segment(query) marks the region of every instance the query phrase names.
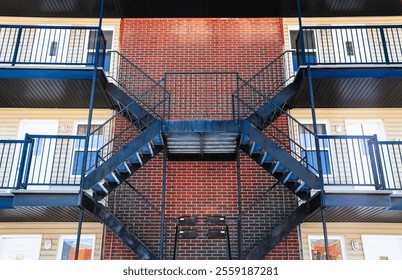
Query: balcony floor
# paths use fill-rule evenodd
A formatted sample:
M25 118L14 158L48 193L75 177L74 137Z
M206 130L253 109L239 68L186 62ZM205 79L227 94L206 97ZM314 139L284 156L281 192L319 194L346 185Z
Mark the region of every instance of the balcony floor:
M402 223L402 217L401 213L402 207L402 196L393 194L389 191L349 191L351 192L326 191L326 206L325 211L327 222L352 222L356 223L360 222L369 223ZM308 218L303 221L305 222L322 222L321 210L317 208Z
M372 66L350 67L338 67L322 66L312 67L311 71L313 79L313 86L315 97L315 107L320 108L402 108L402 98L399 97L402 90L402 66L388 67ZM296 81L299 83L299 88L295 98L292 104L293 108L311 108L307 75L307 71L304 67L298 74Z
M16 67L4 68L0 68L0 108L89 108L93 69L89 68L80 67L74 68L40 68ZM97 79L96 95L94 108L111 108L111 103L104 88L106 80L102 70L98 70Z

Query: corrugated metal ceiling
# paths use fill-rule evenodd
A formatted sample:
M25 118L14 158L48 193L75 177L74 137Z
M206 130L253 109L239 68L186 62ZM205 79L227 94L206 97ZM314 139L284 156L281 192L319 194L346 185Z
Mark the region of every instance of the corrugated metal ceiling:
M347 70L344 70L345 78L317 78L313 79L313 86L315 97L315 106L319 108L402 108L402 100L401 96L402 88L402 78L352 78L348 77ZM308 80L305 78L300 82L300 86L297 94L292 104L292 108L311 108L308 84Z
M356 222L377 223L402 223L402 216L400 211L390 210L380 207L327 207L325 211L326 215L327 222ZM318 210L311 214L304 222L321 222L321 213L319 208Z
M297 0L292 0L106 0L104 17L115 18L158 18L181 17L292 17L297 16ZM1 0L0 5L0 15L5 16L63 17L99 17L100 0L39 0L35 1L29 0ZM402 15L402 10L401 0L301 0L303 16L361 16Z
M2 209L0 212L0 222L78 222L80 209L79 207L17 207L14 209ZM99 220L94 216L86 211L84 213L84 222L99 222Z

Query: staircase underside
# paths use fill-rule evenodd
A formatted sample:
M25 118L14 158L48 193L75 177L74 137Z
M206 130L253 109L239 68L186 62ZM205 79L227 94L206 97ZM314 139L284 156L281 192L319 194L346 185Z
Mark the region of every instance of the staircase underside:
M163 127L163 133L165 140L166 147L169 160L205 160L230 161L235 160L238 146L238 141L240 134L240 129L237 121L209 120L197 120L181 121L167 121Z

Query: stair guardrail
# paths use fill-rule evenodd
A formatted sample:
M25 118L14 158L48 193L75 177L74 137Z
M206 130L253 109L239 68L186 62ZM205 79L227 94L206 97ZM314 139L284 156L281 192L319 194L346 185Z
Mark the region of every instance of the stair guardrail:
M254 113L255 111L272 98L287 85L292 82L295 76L295 72L293 66L293 58L296 52L291 50L286 50L252 77L246 81L239 77L238 87L237 91L233 93L233 117L239 119L244 119Z
M96 44L98 27L84 26L46 26L24 25L0 25L0 38L1 42L0 53L0 64L4 64L13 66L18 65L61 65L90 66L95 64ZM97 66L104 67L106 40L102 32L99 47L99 57Z
M107 74L108 79L122 90L131 98L134 100L157 119L165 119L168 112L168 108L170 97L170 93L165 88L163 84L165 80L156 81L135 64L123 55L117 51L108 51L111 55L111 65L110 70Z
M164 77L166 89L171 93L171 97L169 109L169 118L174 119L231 119L232 115L232 93L237 91L239 76L237 72L166 72Z
M97 167L104 163L109 158L119 150L130 142L151 124L155 119L148 118L146 113L138 118L130 111L131 104L137 101L131 101L133 102L124 107L122 107L111 117L101 125L93 125L94 129L91 131L89 139L89 145L90 153L96 153L96 160L87 163L86 174L90 173Z
M402 62L402 25L387 25L383 26L302 26L303 36L298 35L296 40L298 65L353 64L394 64ZM302 37L305 39L302 43Z

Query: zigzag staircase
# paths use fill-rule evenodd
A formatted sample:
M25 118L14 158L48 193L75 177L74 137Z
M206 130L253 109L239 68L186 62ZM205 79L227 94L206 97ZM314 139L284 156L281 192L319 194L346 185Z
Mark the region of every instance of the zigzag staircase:
M311 189L320 190L322 183L318 176L317 163L314 156L308 156L309 151L305 149L306 143L315 143L315 134L300 123L287 112L298 89L297 81L291 82L292 76L287 77L278 77L285 64L287 52L285 52L266 67L242 85L237 97L239 101L238 114L242 120L240 146L242 150L292 192L304 201L294 212L274 227L269 234L252 248L244 258L249 259L262 259L273 249L298 225L311 213L321 206L319 191L315 196L311 197Z
M110 82L105 85L105 89L118 112L103 124L95 128L90 134L89 147L97 147L96 154L97 160L88 161L87 172L82 184L84 192L81 205L101 221L129 248L141 259L157 259L158 257L121 221L106 207L100 201L104 199L123 183L134 173L165 148L161 132L165 101L169 98L169 94L161 85L124 57L117 53L120 67L127 72L108 77ZM109 135L107 143L98 146L103 140L103 135Z
M110 130L110 140L99 148L100 160L89 166L87 174L83 181L83 189L92 191L94 198L98 201L104 198L129 178L135 172L161 151L164 145L161 133L161 121L163 117L165 101L169 96L165 89L134 64L118 53L119 65L125 69L126 73L108 77L111 82L106 84L105 88L118 112L101 126L91 133L90 144L96 140L101 131ZM125 125L121 119L118 121L119 125L113 129L116 120L122 117L126 119Z
M317 177L316 162L310 162L306 156L308 152L295 138L301 130L306 133L302 134L310 144L315 142L314 134L286 112L290 107L298 88L297 82L292 82L293 75L282 76L278 74L283 72L284 67L289 60L287 56L290 52L284 52L240 87L238 98L239 102L238 114L243 120L241 126L242 136L240 142L240 148L260 165L300 198L305 200L310 198L310 189L319 189L321 185L319 178Z

